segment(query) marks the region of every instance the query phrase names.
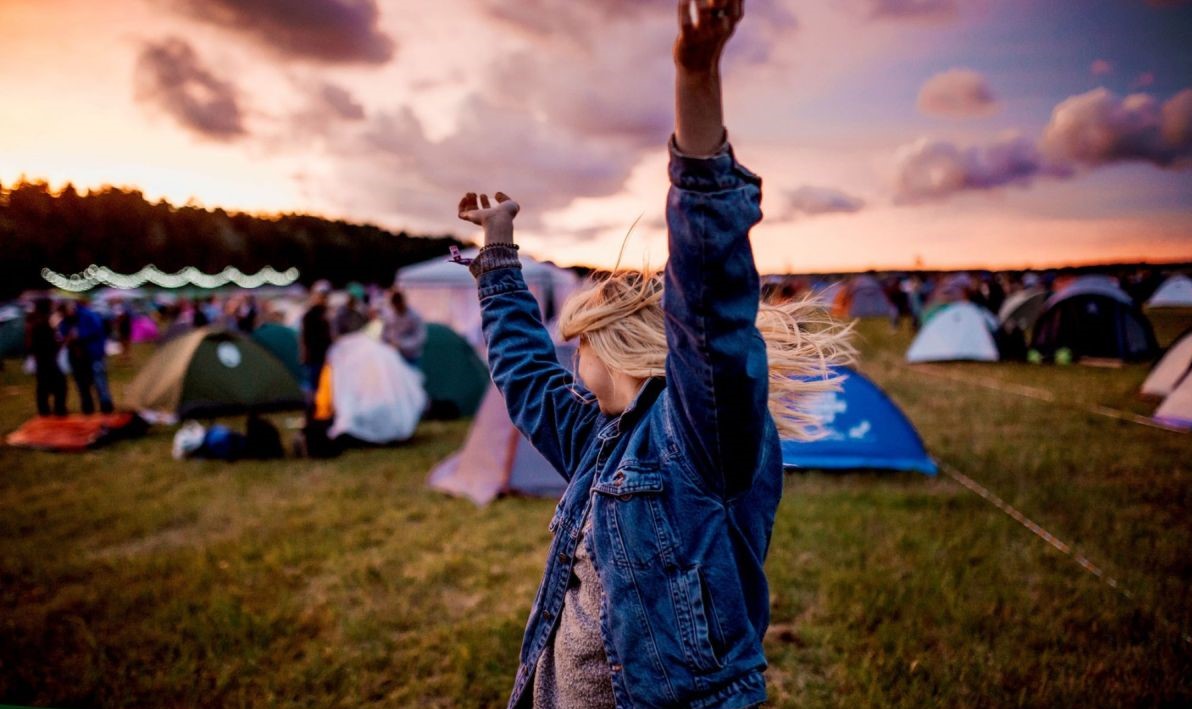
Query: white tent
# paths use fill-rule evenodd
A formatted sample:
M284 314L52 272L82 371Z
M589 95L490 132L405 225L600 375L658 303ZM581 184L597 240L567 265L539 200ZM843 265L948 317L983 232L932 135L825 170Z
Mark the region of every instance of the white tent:
M1185 275L1177 274L1167 279L1145 304L1149 307L1192 307L1192 279Z
M444 258L439 258L400 269L396 276L395 283L405 293L407 304L420 313L426 321L445 324L462 335L474 346L482 346L481 317L475 281L467 268ZM574 273L548 263L540 262L521 254L523 277L542 307L545 320L549 321L557 315L566 299L580 286L580 280ZM465 258L475 258L479 251L472 249L461 253Z
M1175 389L1166 398L1154 414L1155 420L1166 425L1178 428L1192 430L1192 376L1185 376Z
M395 349L379 342L362 332L342 336L329 350L327 360L331 370L332 401L335 413L333 426L327 434L332 438L347 434L364 441L380 444L404 441L411 437L428 403L428 398L423 388L421 374L402 359Z
M1170 346L1165 354L1150 372L1141 389L1142 394L1148 396L1165 397L1171 394L1183 379L1187 378L1192 369L1192 330L1189 330L1174 343Z
M985 361L995 361L999 359L998 350L992 334L998 326L996 318L986 310L965 300L944 307L920 330L907 353L907 361L911 363L964 360Z

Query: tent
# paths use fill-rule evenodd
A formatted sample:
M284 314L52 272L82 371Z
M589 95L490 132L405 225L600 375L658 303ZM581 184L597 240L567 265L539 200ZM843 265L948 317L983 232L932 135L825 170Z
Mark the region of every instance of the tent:
M463 447L433 468L427 482L431 488L450 494L469 498L478 505L485 505L500 495L517 494L558 499L566 488L565 480L513 425L502 397L495 385L491 385L478 410ZM556 356L563 365L569 367L574 360L575 346L570 343L556 347Z
M1018 331L1024 333L1030 333L1039 317L1045 308L1048 297L1047 291L1039 287L1029 287L1014 293L1005 300L998 313L998 318L1001 328L1008 332Z
M817 393L813 407L823 420L827 435L822 439L808 442L787 440L781 442L784 467L791 468L834 470L871 469L918 472L934 476L938 471L937 465L927 453L916 430L904 414L879 387L858 372L846 367L839 367L836 372L844 377L842 391Z
M1061 350L1067 351L1073 359L1090 358L1136 361L1150 359L1158 349L1151 324L1141 310L1123 290L1102 278L1088 277L1075 281L1050 297L1035 326L1030 347L1044 357L1053 357Z
M152 318L143 314L136 314L132 316L131 329L131 339L132 343L152 342L156 341L160 335L159 328Z
M462 335L474 346L482 346L481 318L475 280L467 268L444 258L438 258L401 269L396 274L396 285L403 291L408 305L420 313L425 320L446 325ZM521 258L523 277L542 307L544 319L549 322L559 313L564 302L581 285L578 277L573 273L550 264L536 261L522 253ZM462 252L463 257L474 258L478 252L474 249Z
M1192 307L1192 279L1185 275L1177 274L1167 279L1145 304L1149 307Z
M0 359L11 357L19 357L24 353L25 326L26 315L24 309L18 305L7 305L0 308Z
M887 297L881 284L873 275L859 275L852 278L837 292L834 310L835 314L839 317L861 318L866 317L889 317L895 312L895 308Z
M482 402L462 449L439 464L431 471L428 481L430 487L439 491L468 498L478 505L486 505L500 495L519 494L558 499L566 488L566 481L550 464L514 427L508 415L505 403L497 388L493 384Z
M419 372L402 359L395 349L374 339L364 332L356 332L339 338L327 353L327 366L330 371L331 399L334 411L334 421L327 435L333 439L345 435L373 444L387 444L407 440L412 436L428 401Z
M1182 380L1192 374L1192 329L1189 329L1173 343L1152 370L1143 384L1140 393L1145 396L1166 397L1174 391Z
M254 330L251 334L252 339L280 361L297 381L303 381L304 374L299 355L299 343L297 333L288 327L274 323L265 323Z
M999 353L992 333L997 327L997 322L993 315L983 308L966 301L949 304L940 310L918 333L907 352L907 361L911 363L964 360L983 361L998 361Z
M429 418L453 418L474 416L490 384L490 375L486 366L466 340L445 325L429 323L427 327L427 341L419 364L425 376L425 388L430 400Z
M1153 415L1155 420L1165 425L1188 430L1192 430L1192 376L1185 376L1173 391L1166 398Z
M171 341L156 351L129 386L126 395L127 405L152 420L165 420L213 417L253 411L260 412L303 409L305 404L304 396L297 382L280 362L252 340L238 333L209 327L197 329Z

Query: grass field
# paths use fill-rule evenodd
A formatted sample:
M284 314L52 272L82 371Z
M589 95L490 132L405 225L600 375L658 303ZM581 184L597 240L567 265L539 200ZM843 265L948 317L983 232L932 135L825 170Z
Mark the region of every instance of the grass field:
M83 455L55 455L0 448L0 703L70 707L206 707L502 706L516 666L519 641L546 552L552 501L506 498L484 509L425 489L428 468L461 444L468 422L424 424L413 442L401 448L350 452L338 460L227 464L170 460L171 429ZM767 640L772 706L1188 706L1192 698L1192 590L1192 437L1098 416L1081 406L1100 405L1148 415L1154 406L1134 397L1147 367L1111 369L1017 365L933 365L933 376L900 364L911 335L877 321L861 326L862 369L886 388L916 423L935 457L982 483L1119 580L1130 596L1119 593L946 476L803 473L789 476L768 562L774 622ZM0 432L13 429L33 413L32 383L11 364L0 375ZM1058 400L1050 403L947 378L938 374L1046 389ZM1151 314L1164 344L1192 322L1192 312ZM118 395L144 351L112 371Z

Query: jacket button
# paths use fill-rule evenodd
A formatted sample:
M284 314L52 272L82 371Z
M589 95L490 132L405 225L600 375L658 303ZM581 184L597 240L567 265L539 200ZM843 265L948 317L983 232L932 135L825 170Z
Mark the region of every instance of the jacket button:
M560 552L557 556L557 560L561 563L566 563L570 560L566 553Z
M613 664L610 666L610 670L614 673L618 673L622 670L622 666L619 664Z
M554 617L552 612L548 610L544 610L542 613L542 617L546 620L549 620Z
M629 494L623 494L618 497L622 501L628 501L632 499L632 496Z

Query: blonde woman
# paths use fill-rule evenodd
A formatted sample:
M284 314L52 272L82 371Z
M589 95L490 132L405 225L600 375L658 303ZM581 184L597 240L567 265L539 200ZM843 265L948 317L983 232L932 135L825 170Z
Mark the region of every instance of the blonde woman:
M813 435L817 423L805 410L807 393L834 387L828 367L848 354L839 332L811 318L814 311L801 304L759 307L759 283L748 236L760 218L760 179L735 162L723 128L719 71L720 54L743 14L742 0L685 0L679 3L680 31L675 45L677 114L669 172L672 185L667 206L670 257L663 275L616 274L568 301L559 320L564 337L578 337L578 383L560 362L521 272L512 230L520 206L503 194L463 197L459 217L483 227L486 245L469 267L477 279L490 367L516 425L570 483L549 527L554 536L545 573L526 629L510 707L748 707L766 700L762 641L769 619L769 593L763 567L783 480L778 430L792 436Z

